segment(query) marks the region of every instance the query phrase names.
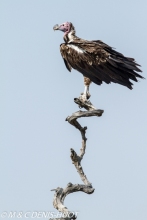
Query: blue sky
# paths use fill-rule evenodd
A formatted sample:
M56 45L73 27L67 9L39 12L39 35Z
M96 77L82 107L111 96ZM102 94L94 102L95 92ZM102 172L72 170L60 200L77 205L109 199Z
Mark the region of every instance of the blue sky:
M74 70L70 74L65 67L59 51L59 46L63 41L63 33L53 31L53 26L70 20L74 25L79 37L91 40L98 39L114 47L120 52L127 56L134 57L138 63L142 65L143 75L146 79L147 66L146 55L147 47L146 43L147 35L147 30L146 26L147 18L146 8L147 4L145 0L138 1L134 0L126 1L113 0L95 1L76 1L22 0L0 0L0 27L1 31L0 52L0 101L1 105L0 112L0 152L1 185L0 189L1 201L0 213L14 211L32 211L56 211L52 206L53 194L50 190L59 186L64 188L68 182L77 183L82 183L70 159L70 147L74 148L78 153L81 146L81 138L79 132L64 120L68 116L79 109L72 100L83 91L83 76ZM135 84L132 91L122 86L114 84L98 86L92 83L90 90L92 95L91 100L96 107L105 110L102 118L86 118L78 120L84 126L88 126L87 135L88 139L86 153L82 162L83 169L95 189L94 194L88 195L81 192L68 195L64 203L70 210L79 211L79 218L86 220L96 218L103 220L147 220L147 214L147 124L147 80L138 80L141 82Z

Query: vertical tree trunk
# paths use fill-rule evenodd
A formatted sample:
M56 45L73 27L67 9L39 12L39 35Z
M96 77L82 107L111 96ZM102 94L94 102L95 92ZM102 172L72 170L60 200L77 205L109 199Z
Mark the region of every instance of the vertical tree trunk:
M80 98L75 98L74 100L76 104L78 104L80 108L84 108L88 111L78 111L67 117L66 120L67 121L76 128L80 131L82 139L82 147L81 147L79 155L73 150L75 149L70 149L71 153L70 157L80 177L84 184L76 184L68 183L66 187L64 189L59 187L56 188L51 191L55 191L54 197L53 200L53 205L57 210L63 214L62 218L58 218L61 220L62 219L66 220L73 219L77 218L76 213L70 212L67 207L64 206L64 200L67 195L74 192L81 191L88 194L92 194L94 191L94 187L93 189L92 183L90 183L84 172L82 167L81 162L85 153L86 147L86 142L87 138L86 137L86 133L87 127L82 127L77 120L78 118L85 117L98 116L98 117L102 116L102 115L104 111L103 110L99 110L94 107L90 101L83 102Z

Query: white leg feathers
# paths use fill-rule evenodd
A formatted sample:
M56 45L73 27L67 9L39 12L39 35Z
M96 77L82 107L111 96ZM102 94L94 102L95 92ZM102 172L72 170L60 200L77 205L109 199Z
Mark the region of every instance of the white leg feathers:
M84 78L84 92L81 97L83 101L87 101L90 97L89 88L91 81L89 78L85 77Z

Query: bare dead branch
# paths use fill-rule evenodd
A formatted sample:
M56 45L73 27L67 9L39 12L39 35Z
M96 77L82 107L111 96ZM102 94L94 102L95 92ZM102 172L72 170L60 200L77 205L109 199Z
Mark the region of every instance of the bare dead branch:
M53 191L55 191L53 202L54 207L59 211L63 213L65 217L57 220L65 220L74 219L77 217L75 216L71 216L71 213L74 214L68 210L68 208L64 206L64 200L67 195L71 193L81 191L90 194L94 192L94 189L89 181L86 176L81 165L81 162L85 153L86 147L86 140L87 142L86 133L87 127L82 127L78 121L77 120L78 118L85 117L97 116L98 117L102 116L102 115L104 111L102 110L97 109L92 105L90 101L83 102L80 98L75 98L74 100L76 104L78 104L81 108L85 108L89 111L79 111L74 113L70 116L67 117L66 120L67 121L76 128L80 131L82 139L82 146L80 150L80 154L78 156L77 153L72 148L70 149L71 153L70 157L80 177L84 184L85 185L68 183L65 189L59 187Z
M96 110L96 109L90 101L91 100L83 101L82 96L78 97L80 98L74 98L74 101L77 105L78 103L79 108L84 108L89 111L92 110Z

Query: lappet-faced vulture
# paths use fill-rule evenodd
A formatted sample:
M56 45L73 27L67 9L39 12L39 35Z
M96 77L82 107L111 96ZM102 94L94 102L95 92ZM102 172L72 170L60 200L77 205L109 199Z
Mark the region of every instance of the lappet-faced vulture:
M60 51L67 69L71 72L72 68L78 71L83 74L84 78L84 83L85 87L83 95L83 100L87 100L90 96L89 91L89 86L91 82L93 82L98 85L101 85L103 81L108 84L112 82L125 86L131 89L133 84L130 80L136 81L137 83L137 78L144 78L137 72L143 72L137 67L141 65L136 63L134 59L129 57L126 57L122 54L118 52L108 45L99 40L94 40L90 41L82 39L76 36L75 28L71 22L66 22L60 25L56 25L52 28L55 30L59 30L64 32L64 38L65 43L60 44Z

